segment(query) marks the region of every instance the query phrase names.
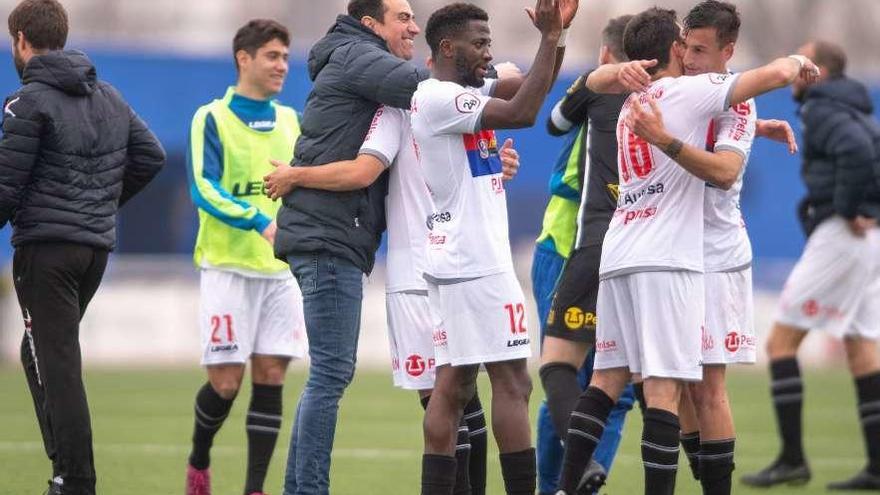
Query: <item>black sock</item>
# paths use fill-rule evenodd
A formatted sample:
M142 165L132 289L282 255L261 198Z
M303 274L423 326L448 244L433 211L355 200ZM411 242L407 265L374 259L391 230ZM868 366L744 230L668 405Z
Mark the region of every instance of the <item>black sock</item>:
M235 399L228 400L221 398L209 383L205 383L197 393L195 404L195 422L192 440L193 445L188 464L199 470L206 469L210 463L210 450L214 436L225 420Z
M422 465L422 495L452 495L456 477L456 461L455 457L442 455L430 454L424 454Z
M681 444L686 454L693 475L695 480L700 480L699 462L700 446L701 448L699 431L689 433L682 433L680 438Z
M670 495L674 493L679 453L680 426L678 416L668 411L655 408L647 408L644 413L644 425L641 446L642 455L645 472L645 495Z
M547 400L547 405L554 428L560 439L564 439L567 434L571 414L582 392L577 376L578 370L573 366L567 363L552 362L542 366L539 371L540 376Z
M464 410L464 418L467 424L470 444L469 476L472 495L486 495L487 435L486 420L478 394L475 393L474 397L466 406Z
M867 449L868 463L868 471L875 475L880 475L880 373L875 373L855 379L858 398L860 420Z
M453 495L467 495L471 494L471 489L469 477L469 462L471 445L470 444L467 424L464 418L462 418L458 430L455 455L456 461L456 479L453 491Z
M647 405L644 394L644 386L643 382L633 383L633 388L635 397L643 414L647 410Z
M534 495L536 488L536 456L534 447L525 450L512 453L500 454L500 464L506 492L509 495Z
M252 396L246 420L246 425L248 444L248 458L245 491L245 495L262 491L268 468L276 443L282 420L282 385L267 385L254 383L252 390Z
M771 392L775 408L777 423L783 444L779 460L789 465L799 465L804 463L804 458L802 440L802 419L803 387L798 363L796 358L787 358L770 362L771 380Z
M604 431L606 421L614 405L614 401L602 390L591 385L581 396L571 415L570 422L565 441L565 450L559 488L569 494L574 494L578 484L591 459Z
M732 473L735 467L734 460L735 438L721 440L705 441L701 444L700 465L700 480L704 495L730 495L732 487Z

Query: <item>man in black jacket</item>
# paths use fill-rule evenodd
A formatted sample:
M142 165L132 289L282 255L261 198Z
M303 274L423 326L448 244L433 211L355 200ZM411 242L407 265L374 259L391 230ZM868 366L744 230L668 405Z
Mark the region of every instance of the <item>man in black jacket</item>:
M109 253L115 246L116 210L146 185L165 163L165 153L157 140L113 87L97 79L95 69L84 53L64 50L68 29L67 13L57 0L23 0L8 17L15 64L24 85L4 102L3 134L0 144L0 224L13 223L13 277L25 324L21 355L47 454L54 465L49 494L94 495L96 482L88 406L81 376L79 322L102 277Z
M336 192L299 188L285 196L277 218L276 256L287 261L302 290L304 312L311 359L309 377L300 399L293 429L285 481L284 495L328 494L330 462L339 401L353 377L360 324L363 275L371 272L384 225L384 199L387 188L387 173L366 188L348 192ZM295 147L294 166L317 165L355 158L370 126L374 114L380 104L409 109L410 99L419 81L427 77L427 71L409 62L413 55L413 40L420 32L407 0L350 0L347 15L340 15L326 36L314 45L309 55L309 70L314 86L307 100L301 124L302 133Z
M807 195L800 208L800 218L808 239L803 255L791 274L782 293L776 322L767 341L772 383L771 391L783 448L777 460L762 471L743 478L744 483L755 486L767 486L794 481L807 482L811 476L802 447L802 383L796 353L808 330L822 328L843 339L850 371L854 378L858 397L860 418L868 456L868 465L850 480L829 484L828 489L880 490L880 358L877 345L880 329L880 230L876 227L880 212L880 126L873 116L873 106L864 86L845 76L846 57L841 47L825 42L812 42L801 48L800 53L815 60L822 72L820 83L808 89L800 85L794 87L794 96L799 103L804 135L802 175L807 186Z

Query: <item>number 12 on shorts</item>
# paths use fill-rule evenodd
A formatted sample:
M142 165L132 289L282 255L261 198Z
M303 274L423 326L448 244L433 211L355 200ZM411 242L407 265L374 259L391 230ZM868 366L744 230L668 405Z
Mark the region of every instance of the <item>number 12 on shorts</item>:
M509 317L511 334L519 334L528 333L524 323L525 316L524 303L518 303L516 304L506 304L504 307L508 313Z
M225 323L225 331L227 342L234 342L235 338L232 323L232 316L228 314L216 315L211 316L211 329L212 327L211 340L212 343L222 343L221 337L219 334L222 327L222 323Z

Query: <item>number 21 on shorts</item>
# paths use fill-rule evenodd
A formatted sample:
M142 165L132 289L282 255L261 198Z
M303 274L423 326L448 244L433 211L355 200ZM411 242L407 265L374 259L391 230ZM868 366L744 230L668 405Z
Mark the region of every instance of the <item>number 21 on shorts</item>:
M211 335L211 343L222 343L222 337L226 336L226 342L230 343L235 341L235 335L233 329L233 325L232 316L228 314L216 315L211 316L211 326L212 330Z
M506 304L504 307L508 313L510 325L510 330L512 335L528 333L524 323L525 317L524 303L518 303L516 304Z

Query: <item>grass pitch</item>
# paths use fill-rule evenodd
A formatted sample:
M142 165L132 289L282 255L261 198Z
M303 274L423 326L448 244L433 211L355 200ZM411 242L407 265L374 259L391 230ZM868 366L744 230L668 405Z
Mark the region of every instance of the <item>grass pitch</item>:
M182 494L192 423L192 406L195 392L204 381L202 370L89 370L85 378L91 408L99 493L111 495ZM418 494L421 447L421 409L414 393L392 389L388 373L361 369L342 403L331 472L331 490L334 495ZM774 494L820 494L826 482L850 476L864 465L864 448L858 425L852 381L843 371L809 371L805 376L805 442L814 477L807 487L773 489ZM11 363L0 369L0 495L34 495L43 493L50 473L22 372ZM736 477L764 466L777 452L777 440L768 393L768 379L763 366L731 374L729 382L738 431ZM246 460L244 418L250 392L247 386L241 393L226 424L216 438L212 456L213 494L238 495L242 493ZM639 449L641 418L637 409L629 416L622 446L604 494L621 495L642 494L642 472ZM293 411L306 374L301 364L293 366L285 390L285 421L266 484L266 491L280 495ZM497 462L497 451L489 447L489 494L503 494ZM699 486L691 479L682 453L677 494L700 494ZM768 493L764 490L750 490L736 483L734 494ZM532 404L535 409L542 394L537 379ZM488 383L482 382L484 404L488 410Z

